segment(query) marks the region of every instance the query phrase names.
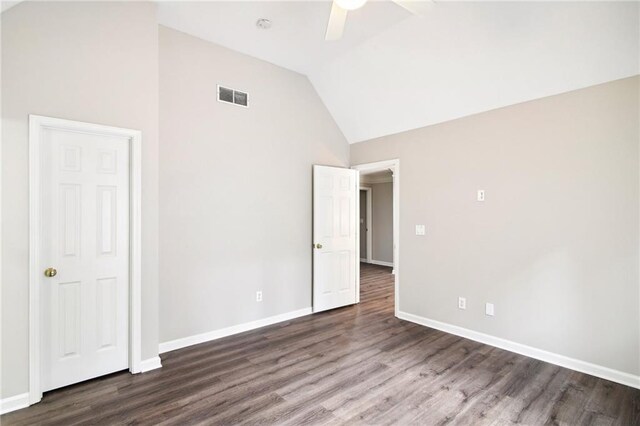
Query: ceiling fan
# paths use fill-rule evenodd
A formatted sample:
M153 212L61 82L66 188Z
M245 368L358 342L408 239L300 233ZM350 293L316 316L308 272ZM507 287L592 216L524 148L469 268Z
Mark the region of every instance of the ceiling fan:
M338 40L342 37L348 12L363 7L368 0L333 0L332 7L325 36L325 40L330 41ZM391 0L395 3L416 15L423 16L431 2L430 0Z

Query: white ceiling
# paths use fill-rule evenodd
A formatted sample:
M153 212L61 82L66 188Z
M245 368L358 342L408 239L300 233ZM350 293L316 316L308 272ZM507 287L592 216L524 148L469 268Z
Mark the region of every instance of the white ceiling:
M361 172L360 173L360 183L371 183L369 184L378 183L385 183L393 181L393 175L391 171L387 170L387 171Z
M392 174L391 170L384 170L382 171L360 171L360 176L367 176L368 178L375 179L379 179L388 178L392 176Z
M535 99L640 74L640 2L549 2L539 1L457 2L438 0L424 18L415 17L388 0L371 0L361 9L349 13L343 40L325 43L324 35L331 2L322 0L274 1L169 1L157 0L159 23L307 75L349 142L359 142ZM268 18L274 23L270 30L260 30L254 25L258 18ZM1 0L2 12L20 2Z
M409 19L369 39L350 52L311 72L309 76L319 94L350 142L361 141L424 126L638 74L640 70L639 3L550 3L438 3L431 13L423 19Z
M348 140L353 143L445 121L521 102L610 81L640 73L640 18L639 3L559 2L476 2L460 3L437 1L425 18L415 17L389 1L370 2L361 9L349 14L344 38L337 42L325 42L323 38L330 9L330 2L307 1L287 2L257 1L216 2L159 2L159 20L162 24L302 73L307 75ZM255 28L257 18L267 18L273 20L273 27L266 31Z
M164 25L304 74L309 74L320 66L352 49L360 43L383 31L387 28L410 17L410 13L388 1L372 3L358 10L349 13L344 36L339 42L325 42L324 37L331 6L330 1L202 1L198 2L160 1L158 5L159 23ZM272 21L272 27L267 30L258 29L255 24L259 18L266 18Z
M0 0L0 12L5 12L3 11L7 10L21 2L23 0Z

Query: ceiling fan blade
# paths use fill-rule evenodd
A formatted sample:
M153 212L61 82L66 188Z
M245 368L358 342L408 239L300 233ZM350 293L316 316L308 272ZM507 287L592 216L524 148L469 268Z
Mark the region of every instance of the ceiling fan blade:
M424 16L433 4L433 2L429 0L391 0L395 3L415 15Z
M338 40L342 37L346 21L348 11L344 9L337 5L335 1L333 3L325 36L325 40L332 41Z

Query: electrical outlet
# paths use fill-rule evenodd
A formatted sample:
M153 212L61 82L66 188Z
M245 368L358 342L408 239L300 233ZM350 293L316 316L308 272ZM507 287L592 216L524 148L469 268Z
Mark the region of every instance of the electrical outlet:
M483 202L484 200L485 202L485 191L483 190L478 190L477 193L477 201Z
M490 316L494 316L495 311L494 310L494 305L491 303L486 303L486 307L485 311L486 315Z
M256 294L256 301L258 302L262 302L263 298L262 291L257 291Z
M462 297L459 297L458 300L458 308L464 310L466 309L466 298Z
M416 225L415 227L417 236L424 236L426 233L426 229L425 225Z

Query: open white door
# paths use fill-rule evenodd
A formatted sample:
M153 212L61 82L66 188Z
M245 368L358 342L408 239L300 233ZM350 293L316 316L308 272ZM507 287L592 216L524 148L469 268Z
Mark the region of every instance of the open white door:
M313 172L313 236L314 240L313 257L313 311L317 312L357 303L357 268L358 264L357 241L357 207L359 182L357 170L314 165Z

